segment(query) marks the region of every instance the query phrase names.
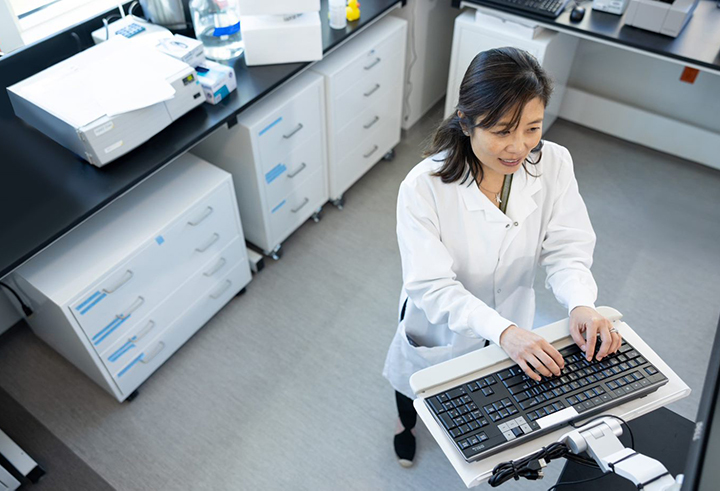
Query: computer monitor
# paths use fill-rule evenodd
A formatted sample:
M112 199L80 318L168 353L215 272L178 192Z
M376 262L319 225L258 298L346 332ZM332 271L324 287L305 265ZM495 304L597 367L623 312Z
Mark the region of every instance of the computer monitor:
M688 456L682 489L684 491L716 491L720 482L720 413L718 409L720 401L720 323L719 323L712 349L705 383L698 411L697 421Z

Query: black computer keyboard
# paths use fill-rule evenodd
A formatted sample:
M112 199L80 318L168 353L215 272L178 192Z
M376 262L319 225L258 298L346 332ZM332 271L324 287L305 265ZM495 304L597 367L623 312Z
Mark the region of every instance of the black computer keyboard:
M468 462L478 460L569 424L574 421L582 420L635 398L641 397L656 390L667 382L667 378L629 344L624 339L621 348L601 361L588 362L579 348L574 344L558 351L566 361L561 375L536 381L530 378L516 365L451 389L425 399L425 404Z
M498 5L530 12L539 15L554 18L558 17L563 11L569 0L485 0Z

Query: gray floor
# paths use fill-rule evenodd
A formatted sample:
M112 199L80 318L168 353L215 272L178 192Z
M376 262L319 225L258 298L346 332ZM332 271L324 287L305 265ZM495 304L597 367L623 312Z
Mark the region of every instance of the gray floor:
M233 300L142 387L138 399L120 405L25 329L15 329L0 339L0 385L117 490L233 490L237 489L378 490L464 489L463 485L424 428L418 430L419 453L415 467L407 471L396 464L390 444L395 425L394 394L380 374L387 346L393 336L401 277L395 234L394 206L399 182L418 160L422 141L436 124L441 111L440 104L402 139L394 162L381 162L348 192L343 212L328 206L320 223L307 222L284 245L285 256L255 277L246 294ZM626 319L691 386L694 394L671 407L685 417L694 418L720 308L720 173L559 120L545 137L569 147L575 159L577 175L599 238L594 269L600 288L600 303L618 307ZM542 289L542 274L538 275L538 326L565 316L550 294ZM544 482L507 483L503 489L547 489L561 467L553 463Z

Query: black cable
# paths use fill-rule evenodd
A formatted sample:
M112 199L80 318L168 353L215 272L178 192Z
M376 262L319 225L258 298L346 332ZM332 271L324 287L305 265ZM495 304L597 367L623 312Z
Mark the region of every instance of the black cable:
M28 317L33 314L32 310L29 306L25 304L18 294L9 286L3 282L0 282L0 286L4 287L12 293L20 304L22 309L26 316L28 316Z

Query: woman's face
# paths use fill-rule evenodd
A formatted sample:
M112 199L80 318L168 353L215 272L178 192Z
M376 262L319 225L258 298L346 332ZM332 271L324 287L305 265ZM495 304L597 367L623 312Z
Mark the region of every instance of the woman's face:
M535 98L528 102L523 109L518 128L506 128L513 115L509 114L502 118L498 124L488 129L477 127L473 129L470 135L473 152L481 163L485 177L491 177L492 173L502 176L511 174L518 170L533 148L539 144L542 133L542 124L545 108L541 99Z

